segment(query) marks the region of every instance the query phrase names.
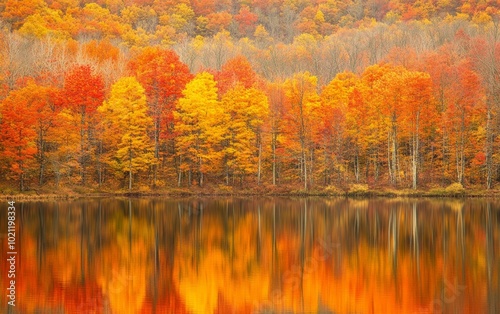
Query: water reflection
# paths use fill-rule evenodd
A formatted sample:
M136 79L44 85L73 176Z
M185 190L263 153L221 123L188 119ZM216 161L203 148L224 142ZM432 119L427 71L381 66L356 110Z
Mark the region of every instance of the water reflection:
M322 199L242 198L238 199L167 200L159 199L97 199L73 201L17 204L18 248L19 260L16 277L17 305L13 313L277 313L289 312L314 313L500 313L500 272L499 243L500 203L496 201L478 200ZM1 230L6 230L7 214L0 216ZM4 296L0 301L1 308L7 312L7 300ZM7 274L7 263L1 263L1 274ZM1 275L2 287L7 287L6 277ZM2 247L7 247L7 239L2 237ZM2 260L7 259L6 250L2 250Z

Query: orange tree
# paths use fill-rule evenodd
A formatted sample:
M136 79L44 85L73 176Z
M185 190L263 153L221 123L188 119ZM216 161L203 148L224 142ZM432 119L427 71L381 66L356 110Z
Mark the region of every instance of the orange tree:
M170 155L175 155L173 140L174 134L174 118L173 114L177 101L182 95L182 91L186 85L192 78L188 68L185 64L180 61L176 53L170 50L164 50L153 47L147 47L130 61L129 66L130 70L137 78L145 90L149 110L148 111L153 120L153 128L151 134L154 144L154 154L156 162L153 166L153 186L157 185L158 165L163 165L160 161L164 161L168 151L170 150Z

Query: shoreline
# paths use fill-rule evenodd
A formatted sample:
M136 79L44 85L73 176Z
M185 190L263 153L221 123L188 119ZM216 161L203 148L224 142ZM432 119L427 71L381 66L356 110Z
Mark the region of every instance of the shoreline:
M32 191L20 192L5 194L0 192L0 199L5 200L18 200L22 201L39 200L68 200L82 198L107 198L120 197L143 198L168 197L174 198L193 197L247 197L251 196L258 197L339 197L362 198L372 198L376 197L387 198L396 198L400 197L413 198L439 198L443 197L460 198L495 198L500 197L500 190L469 190L465 189L460 191L442 189L420 190L411 190L407 189L401 190L374 190L325 191L290 191L266 192L250 190L234 191L215 191L211 189L206 191L196 190L181 190L137 191L110 191L78 192L74 191L58 193L50 192L51 193Z

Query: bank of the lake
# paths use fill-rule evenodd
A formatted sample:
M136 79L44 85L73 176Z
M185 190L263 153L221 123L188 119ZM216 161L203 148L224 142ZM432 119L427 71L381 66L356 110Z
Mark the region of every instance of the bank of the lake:
M159 188L155 189L119 190L88 188L79 186L54 189L34 189L27 191L17 191L10 189L0 189L0 199L32 200L65 199L72 199L86 197L195 197L218 196L284 196L305 197L309 196L328 197L441 197L500 197L500 188L487 190L480 187L465 188L459 184L455 183L445 187L430 187L423 189L380 187L371 187L365 184L353 184L347 187L338 188L331 186L324 188L305 190L298 187L260 186L252 188L248 188L225 186L214 186L183 188Z

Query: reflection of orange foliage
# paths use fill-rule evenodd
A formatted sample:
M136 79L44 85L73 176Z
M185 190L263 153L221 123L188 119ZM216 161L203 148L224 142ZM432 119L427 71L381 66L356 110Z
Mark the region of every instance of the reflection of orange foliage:
M18 232L18 248L23 248L16 257L16 277L14 279L16 283L16 307L20 312L27 313L32 313L41 306L36 302L19 302L19 300L43 300L42 304L49 308L54 304L48 298L48 290L46 285L40 285L40 282L44 282L43 279L48 279L39 274L37 265L36 248L37 244L32 237L20 237ZM2 276L0 281L2 288L8 287L7 282L13 278L9 279L2 275L7 273L10 265L4 261L9 257L5 249L1 249L1 256L2 260L1 265ZM6 304L7 299L2 296L0 304ZM8 248L6 242L2 242L2 248ZM43 274L46 276L49 274Z
M155 313L171 313L180 314L189 313L186 308L177 291L169 291L164 295L160 295L156 301L151 299L151 297L144 302L142 308L139 313L146 314Z
M213 220L211 216L204 217L206 241L202 240L203 243L208 243L208 247L201 247L199 263L195 261L197 253L190 250L193 246L185 247L179 247L178 257L174 263L174 274L180 274L173 279L181 295L185 301L187 309L194 313L234 312L243 313L250 312L254 304L262 303L267 297L269 293L269 273L266 261L259 262L256 253L257 226L255 216L247 215L238 221L234 235L235 246L232 253L222 251L218 245L223 239L222 228L219 221ZM266 255L262 255L263 260Z
M102 220L102 247L90 249L97 237L92 231L86 234L80 230L90 230L84 222L92 222L93 212L72 212L71 220L63 212L58 223L51 212L43 213L46 233L41 237L38 213L27 211L24 226L19 235L19 250L16 279L17 307L22 313L54 312L59 309L69 313L248 313L269 309L276 312L317 312L327 310L337 313L421 313L446 312L481 313L488 307L488 293L498 293L488 289L488 268L494 266L490 286L498 287L496 260L487 254L486 244L498 241L498 231L493 223L493 233L486 234L482 219L484 212L474 212L461 200L419 203L417 216L420 251L418 257L412 242L412 203L403 201L345 200L337 202L328 200L323 205L334 206L338 212L316 211L312 201L307 211L307 229L304 224L304 212L295 203L275 216L268 203L262 202L258 212L244 207L232 212L204 206L204 210L184 216L174 224L164 223L176 220L177 211L156 211L156 223L134 212L132 227L129 228L128 214L118 209ZM398 243L395 253L386 236L393 234L388 223L390 215L398 225ZM176 242L154 248L156 231L161 242L173 236ZM56 237L52 234L54 225L63 222L65 226ZM154 265L152 255L158 248L158 264ZM376 209L389 203L393 209L389 211ZM151 208L150 201L137 201L145 208ZM0 263L0 271L7 273L7 263ZM426 215L437 208L441 210L440 215ZM382 237L375 237L372 228L377 228ZM360 231L355 235L354 223L359 223ZM0 284L6 286L6 279L0 276ZM6 251L1 251L0 258L6 260ZM1 299L0 306L5 306L6 299ZM432 231L434 236L432 244L429 239ZM435 233L436 225L443 229ZM441 252L446 245L446 256ZM276 236L275 250L272 240ZM0 244L6 246L4 238Z
M59 241L58 248L53 253L46 256L46 263L49 267L53 276L53 280L62 285L63 286L69 286L78 281L81 277L80 273L81 265L81 261L80 252L74 248L75 240L73 239L63 239Z
M340 265L334 265L340 268L337 274L333 272L330 265L335 263L330 259L320 267L321 293L322 302L337 313L411 313L416 311L424 305L418 301L416 296L421 292L416 277L407 272L411 269L411 259L398 260L398 266L403 274L395 280L393 271L391 258L385 254L375 259L369 255L365 257L358 256L359 261L354 257L345 256ZM369 253L368 249L364 252Z
M142 240L145 238L151 239L152 237L144 220L137 219L131 228L132 240L131 244L127 233L129 221L123 221L124 225L121 230L117 230L116 243L116 250L117 254L112 256L105 254L105 265L107 266L102 269L102 273L98 277L99 284L102 288L104 294L108 297L111 309L113 313L138 313L143 306L146 295L146 281L147 263L146 258L147 252Z
M77 284L69 286L66 286L58 284L54 286L52 298L54 306L57 306L63 304L66 313L85 313L89 314L96 313L103 313L103 308L106 302L104 300L100 287L94 282L87 282L83 284Z

